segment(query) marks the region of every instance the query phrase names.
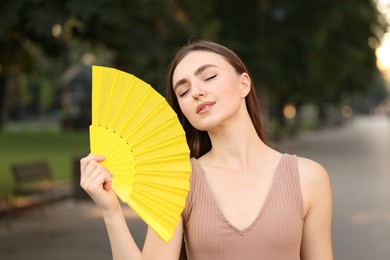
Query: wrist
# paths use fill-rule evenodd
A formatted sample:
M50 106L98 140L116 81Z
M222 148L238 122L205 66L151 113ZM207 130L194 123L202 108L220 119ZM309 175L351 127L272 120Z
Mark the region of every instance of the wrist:
M110 209L102 209L102 214L105 220L106 219L114 218L118 216L123 216L123 214L121 206L119 204L115 207Z

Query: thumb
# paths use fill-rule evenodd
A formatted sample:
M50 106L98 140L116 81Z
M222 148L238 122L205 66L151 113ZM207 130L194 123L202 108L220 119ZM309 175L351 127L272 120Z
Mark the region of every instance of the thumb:
M93 154L89 154L88 157L91 159L99 162L105 160L106 157L102 155Z
M111 181L107 181L105 182L104 182L103 186L104 190L109 191L111 188Z

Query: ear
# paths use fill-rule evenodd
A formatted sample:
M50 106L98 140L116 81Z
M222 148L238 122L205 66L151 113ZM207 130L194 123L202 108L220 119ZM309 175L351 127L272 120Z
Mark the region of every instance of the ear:
M251 89L251 80L248 74L248 73L243 72L240 77L241 93L241 97L245 98L247 96Z

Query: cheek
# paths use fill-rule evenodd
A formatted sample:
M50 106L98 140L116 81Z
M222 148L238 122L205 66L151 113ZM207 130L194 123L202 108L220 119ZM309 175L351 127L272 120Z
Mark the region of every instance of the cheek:
M183 101L183 100L178 102L183 115L189 122L192 126L198 129L199 126L197 125L195 108L193 108L193 103L192 103L189 101Z
M188 119L190 115L190 111L191 111L189 102L184 101L186 100L181 99L179 100L178 101L178 102L180 109L185 117Z
M239 87L238 84L233 84L230 82L226 82L224 86L224 87L219 90L220 96L220 101L224 102L227 106L230 103L234 103L239 101L242 97L242 92Z
M226 95L227 97L236 96L240 96L241 94L241 90L240 83L238 80L237 76L233 75L229 75L220 80L216 86L214 87L214 91L215 91L221 95Z

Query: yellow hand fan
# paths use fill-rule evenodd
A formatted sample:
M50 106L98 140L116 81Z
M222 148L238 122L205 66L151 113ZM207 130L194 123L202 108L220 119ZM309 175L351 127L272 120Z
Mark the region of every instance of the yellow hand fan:
M92 75L92 123L90 127L90 145L91 153L103 155L107 158L102 163L112 174L112 189L122 201L126 203L166 242L171 238L177 225L181 220L180 216L185 205L185 200L189 190L189 179L191 168L189 157L189 149L186 142L185 133L178 119L176 114L163 97L149 85L133 75L112 68L97 66L93 66Z

